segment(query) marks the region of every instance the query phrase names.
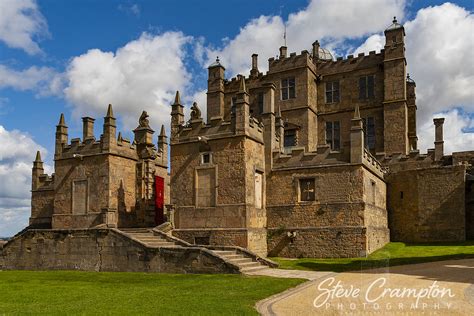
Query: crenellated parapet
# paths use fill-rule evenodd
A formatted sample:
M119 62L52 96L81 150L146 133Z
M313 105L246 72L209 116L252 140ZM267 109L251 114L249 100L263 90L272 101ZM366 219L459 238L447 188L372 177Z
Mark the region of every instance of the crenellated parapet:
M67 127L62 113L57 129L56 138L56 149L55 160L74 159L82 159L87 156L92 156L110 154L138 161L139 159L150 158L156 160L159 165L167 167L167 138L162 127L157 146L153 142L153 137L154 131L148 126L142 126L147 119L147 113L141 115L144 116L140 121L142 125L138 126L135 130L135 139L133 142L123 137L121 133L116 136L116 120L113 114L112 105L109 105L106 116L104 117L103 132L97 141L94 136L94 123L95 119L88 117L83 117L83 138L72 138L68 144L68 140Z
M304 50L298 55L295 53L291 53L287 57L285 51L282 55L282 48L280 48L280 54L279 58L270 57L268 61L269 69L267 74L272 74L292 70L299 68L307 68L311 69L316 74L316 66L310 53L306 50Z
M356 56L352 55L349 55L345 58L339 57L335 60L323 61L318 63L318 74L323 76L328 75L332 75L355 71L357 70L370 68L379 67L383 65L384 57L384 49L382 49L378 54L374 51L370 51L368 55L364 53L360 53Z

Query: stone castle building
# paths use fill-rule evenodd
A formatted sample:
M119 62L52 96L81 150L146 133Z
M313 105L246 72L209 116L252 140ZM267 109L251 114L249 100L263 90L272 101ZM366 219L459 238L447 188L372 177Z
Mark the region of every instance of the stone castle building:
M30 267L76 268L76 257L89 258L78 268L116 270L186 272L241 271L244 260L274 265L264 257L364 257L391 241L418 242L461 241L474 238L473 175L474 150L446 155L443 150L443 118L434 119L436 129L434 148L422 155L417 148L415 82L406 74L405 29L395 20L385 31L385 48L381 51L335 59L315 41L310 52L288 53L286 47L281 47L277 58L269 58L267 73L259 72L257 54L252 55L250 75L226 79L224 67L218 59L208 67L207 117L203 118L198 104L193 103L189 120L185 119L184 108L178 91L171 107L171 131L169 147L163 126L155 147L145 111L140 118L133 143L117 134L111 105L104 119L103 131L99 140L93 139L94 118L83 117L83 138L69 140L63 115L56 129L55 172L52 176L45 175L39 153L33 165L32 208L29 228L4 246L5 267ZM44 261L26 254L35 251L50 259ZM242 256L248 259L234 261L233 256Z

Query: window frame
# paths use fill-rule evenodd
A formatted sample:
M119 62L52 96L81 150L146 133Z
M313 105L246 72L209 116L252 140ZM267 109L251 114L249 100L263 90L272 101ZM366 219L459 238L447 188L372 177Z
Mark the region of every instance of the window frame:
M316 179L313 177L300 177L302 178L298 178L298 202L308 203L315 202L316 200ZM312 195L312 199L303 199L303 193L302 195L303 186L303 182L307 181L312 181L312 186L313 190Z
M289 148L297 146L297 129L287 129L289 130L284 130L283 137L284 137L283 142L283 147L285 148ZM294 133L292 134L293 138L293 145L287 146L286 143L287 136L291 136L292 135L287 135L287 133Z
M208 165L212 164L212 153L210 152L204 152L200 154L200 165ZM205 161L205 156L208 156L208 162Z
M367 75L359 77L359 100L371 100L375 98L375 75L373 74L371 75Z
M329 81L325 83L325 102L326 104L330 104L339 103L341 98L340 95L340 84L339 80L335 80L333 81ZM331 97L331 100L329 100L328 96L328 92ZM335 84L337 84L337 89L335 88ZM328 85L330 85L330 90L328 89ZM337 98L334 97L337 96Z
M362 118L364 135L364 148L368 149L369 150L374 150L376 146L376 131L375 118L372 116L368 117L366 117ZM371 132L373 133L369 133L369 130L373 131ZM368 124L371 122L372 120L372 124Z
M284 101L297 98L296 97L296 78L294 76L288 77L287 77L280 80L280 98L283 102ZM291 80L293 84L291 86ZM285 96L286 93L286 98Z
M330 147L331 151L337 151L337 152L341 150L341 128L340 121L326 121L326 132L325 134L326 138L326 142ZM328 137L328 132L330 129L330 137ZM335 128L335 125L337 125L337 128ZM337 135L336 133L335 131L337 131ZM327 127L330 126L330 128Z

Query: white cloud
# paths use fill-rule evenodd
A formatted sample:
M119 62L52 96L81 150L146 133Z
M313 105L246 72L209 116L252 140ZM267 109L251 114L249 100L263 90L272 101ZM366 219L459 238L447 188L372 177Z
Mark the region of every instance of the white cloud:
M0 216L2 219L0 222L0 236L11 235L17 232L28 225L28 219L30 215L31 179L31 173L32 163L35 158L37 149L41 151L43 159L47 156L47 151L41 146L36 143L29 135L17 130L8 131L4 127L0 125L0 156L0 190ZM45 165L46 172L51 172L52 168Z
M403 19L405 0L373 0L363 1L329 0L312 0L306 8L298 12L290 14L286 23L287 29L287 44L289 52L298 52L305 49L310 50L313 42L318 39L326 47L331 49L343 44L344 39L359 38L365 35L383 30L395 16ZM284 22L280 16L261 16L247 23L234 39L224 39L222 48L201 48L199 52L204 55L202 64L207 67L217 56L221 58L223 65L227 67L230 76L240 73L248 73L250 66L252 53L259 53L259 70L267 70L267 59L278 54L278 48L283 44Z
M126 129L135 128L142 110L146 110L150 116L152 127L159 131L161 124L168 126L170 114L170 104L173 102L176 90L184 91L188 85L192 75L185 68L186 46L192 39L179 32L167 32L156 36L144 33L138 39L128 43L115 52L104 52L98 49L93 49L82 55L72 59L65 74L67 85L64 91L66 99L73 104L75 115L103 115L109 102L113 104L115 113L122 116Z
M464 114L459 109L454 109L449 111L440 113L436 113L432 115L430 120L428 120L419 127L418 136L420 140L419 147L425 149L434 148L434 139L435 131L433 121L432 119L438 117L444 117L445 120L443 128L444 144L444 150L445 154L450 154L453 152L470 150L474 150L474 133L466 133L465 130L474 128L474 118Z
M12 88L21 91L33 91L39 96L47 96L61 93L62 83L62 75L52 68L48 67L41 67L33 66L24 70L16 70L0 64L0 88Z
M41 53L41 50L36 41L41 38L49 35L46 21L41 13L35 0L0 0L0 41L3 41L8 47L22 49L30 55Z
M468 113L474 113L474 15L465 9L449 2L439 6L429 7L419 10L415 18L405 23L408 71L417 84L416 88L418 109L417 113L420 148L423 151L434 146L431 141L427 141L422 137L429 136L432 141L432 135L425 132L432 127L432 120L434 113L451 114L450 122L454 122L454 112L458 123L465 122L470 119ZM448 153L452 150L473 150L472 133L462 132L461 128L449 123L447 118L445 129L457 134L444 143ZM385 41L384 35L376 34L367 39L356 51L380 50ZM462 108L464 112L453 110L455 108ZM453 145L448 144L453 141Z

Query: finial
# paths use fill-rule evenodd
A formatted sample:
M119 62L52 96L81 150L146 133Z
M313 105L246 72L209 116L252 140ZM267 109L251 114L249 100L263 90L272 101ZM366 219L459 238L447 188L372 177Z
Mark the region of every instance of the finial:
M240 77L240 81L239 92L247 92L245 84L245 77L243 75L239 75Z
M397 23L397 20L395 15L393 18L393 22L392 20L393 23Z
M35 162L42 162L41 157L40 151L38 150L36 154Z
M180 99L180 95L179 91L176 91L175 99L174 101L174 105L180 105L181 103Z
M123 138L122 140L122 135L120 131L118 134L118 142L122 142Z
M58 125L61 126L65 126L65 120L64 115L65 114L61 113L59 123Z
M281 118L281 111L279 103L277 107L277 112L276 116L277 118Z
M161 129L159 136L162 137L166 137L166 134L164 124L163 126L162 124Z
M356 105L355 108L354 119L360 119L360 114L359 105Z
M112 104L109 104L108 107L106 117L113 117L113 113Z
M216 62L219 63L220 63L220 60L218 56L216 58Z

